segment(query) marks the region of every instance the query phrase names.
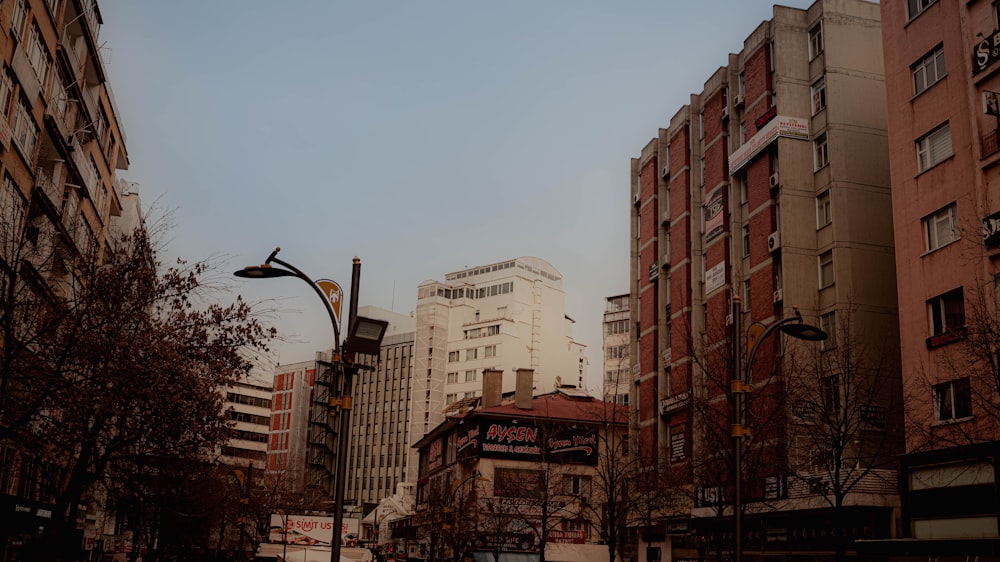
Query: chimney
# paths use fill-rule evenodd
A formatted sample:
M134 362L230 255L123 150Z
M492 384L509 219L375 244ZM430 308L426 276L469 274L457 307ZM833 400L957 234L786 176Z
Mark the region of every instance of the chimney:
M483 376L482 407L487 408L495 407L501 405L502 389L502 377L503 371L499 369L484 369Z
M534 369L516 369L515 403L515 407L519 409L528 410L532 410L533 388L533 379Z

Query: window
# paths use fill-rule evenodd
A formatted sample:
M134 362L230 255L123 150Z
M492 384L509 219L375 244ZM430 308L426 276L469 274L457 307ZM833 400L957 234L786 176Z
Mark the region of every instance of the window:
M465 373L465 382L474 382L477 380L476 371L474 370L466 370Z
M502 306L497 308L497 314L498 318L505 318L507 314L507 306Z
M952 381L934 386L936 417L936 421L947 421L958 420L972 417L970 384L968 378L961 378Z
M818 135L814 142L814 161L815 169L818 170L829 164L829 157L828 148L827 135L825 132L819 135Z
M965 325L963 289L960 287L927 301L928 308L930 335L936 336L948 333L960 333Z
M746 121L741 121L739 125L739 136L740 146L746 142Z
M827 97L825 85L825 75L811 86L812 100L812 115L815 115L827 107Z
M489 336L494 335L498 335L500 332L500 326L498 325L494 325L490 326L486 326L486 335Z
M742 232L742 257L746 258L749 257L750 251L750 244L749 227L748 225L744 225L741 230Z
M745 175L741 175L737 176L736 180L739 186L740 198L741 204L746 204L748 201L748 190L747 183ZM745 125L745 123L741 123L741 125Z
M21 150L26 159L30 161L33 159L38 132L38 128L33 119L30 111L22 100L17 105L12 129L15 142Z
M497 345L489 345L484 347L484 356L488 358L491 357L495 357L497 352Z
M0 112L2 112L2 117L6 122L6 118L9 114L13 99L13 81L8 70L5 66L1 72L0 70Z
M455 393L450 393L446 395L446 397L445 404L451 404L457 401L457 394Z
M27 10L23 0L16 0L13 9L11 20L11 29L15 36L20 40L22 36L27 20Z
M20 189L9 174L5 173L0 188L0 221L9 226L13 226L19 229L23 219L26 203Z
M926 247L926 251L932 251L951 243L959 238L959 232L957 226L957 215L956 204L953 203L928 216L923 219Z
M458 381L458 373L456 372L448 372L447 375L447 383L452 384L457 383Z
M699 113L699 139L705 139L704 120L704 111Z
M831 195L829 189L820 194L816 198L817 220L817 229L821 228L832 223L832 216Z
M37 24L32 26L31 31L26 47L26 55L39 82L44 85L46 82L48 72L51 65L51 57L45 45L40 29Z
M836 416L840 412L841 406L841 387L839 383L839 377L835 375L820 379L820 394L824 408L826 414Z
M937 0L907 0L907 13L909 20L914 18L925 10Z
M478 358L478 348L471 348L466 350L465 358L468 362L468 360L473 360Z
M948 158L952 155L952 145L950 137L950 127L949 122L945 124L925 135L916 141L916 145L918 160L918 171L923 172L927 170Z
M938 45L937 47L911 66L914 88L914 95L919 94L935 83L943 79L946 73L943 45Z
M455 362L459 361L460 357L459 355L459 351L451 351L448 355L448 362Z
M834 276L834 263L832 250L828 250L828 251L821 253L819 257L819 286L821 289L833 285L835 281Z
M737 95L742 98L745 94L745 77L743 72L738 73L738 84Z
M837 336L836 313L837 312L833 311L828 313L820 315L820 329L824 331L827 335L827 339L822 341L822 349L834 349L837 345Z
M823 48L824 46L823 41L822 22L815 24L815 26L809 30L809 55L810 59L814 58L823 52Z
M751 311L751 282L749 278L745 278L743 282L743 309L746 313Z
M616 346L609 346L606 351L606 359L620 359L626 357L626 345L620 345Z
M566 475L562 477L563 487L563 492L565 495L580 496L586 497L590 495L591 489L591 477L582 475Z

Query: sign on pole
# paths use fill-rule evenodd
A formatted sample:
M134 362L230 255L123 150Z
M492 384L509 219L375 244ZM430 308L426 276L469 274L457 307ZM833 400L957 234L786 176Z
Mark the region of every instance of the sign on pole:
M339 329L341 325L341 305L343 298L343 290L337 282L327 279L321 279L314 282L319 286L323 293L330 303L334 312L335 320Z

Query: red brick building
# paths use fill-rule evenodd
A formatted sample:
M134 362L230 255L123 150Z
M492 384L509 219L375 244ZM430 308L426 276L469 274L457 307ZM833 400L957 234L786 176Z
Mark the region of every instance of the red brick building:
M776 333L761 342L751 366L750 435L742 468L744 515L743 551L747 558L832 556L858 538L889 538L898 501L893 461L902 448L898 354L896 292L878 4L819 0L806 10L775 6L773 19L762 23L745 39L743 48L718 69L632 162L631 305L634 315L632 406L640 452L671 500L641 527L640 559L701 559L734 549L733 377L747 362L746 348L734 355L734 343L796 313L830 334L822 343L799 342ZM817 431L839 420L852 429L829 447Z

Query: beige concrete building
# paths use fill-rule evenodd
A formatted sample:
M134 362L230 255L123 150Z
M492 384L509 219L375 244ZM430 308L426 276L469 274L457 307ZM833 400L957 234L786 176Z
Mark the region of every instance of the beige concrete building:
M820 537L857 535L870 538L890 536L898 501L891 463L901 446L902 432L899 403L898 332L885 106L878 3L855 0L818 0L805 10L774 6L773 18L750 30L741 50L716 71L633 161L629 196L631 204L631 308L636 327L631 350L636 375L630 400L642 459L682 500L645 529L639 551L641 561L662 552L664 559L693 559L733 550L734 473L732 422L745 397L752 397L745 451L765 461L744 465L740 476L745 514L743 550L747 559L829 555L844 545ZM830 334L822 343L799 342L776 332L762 342L747 375L747 336L796 314ZM835 444L819 428L833 427L836 419L852 429ZM827 510L836 494L851 507L848 511ZM732 385L736 372L750 379L747 388ZM741 342L734 360L734 341Z
M627 405L632 384L632 369L629 355L633 321L630 314L630 296L626 294L606 298L606 306L603 318L603 355L604 359L603 396L605 400Z
M411 409L410 443L415 443L443 420L446 407L458 401L480 396L483 369L504 370L503 391L513 391L515 369L534 369L534 392L546 392L563 385L584 389L587 365L583 346L572 338L573 320L566 315L561 274L549 263L536 257L522 257L486 265L473 267L446 274L444 282L424 281L418 288ZM416 482L416 452L411 452L412 457L407 464L407 482Z

